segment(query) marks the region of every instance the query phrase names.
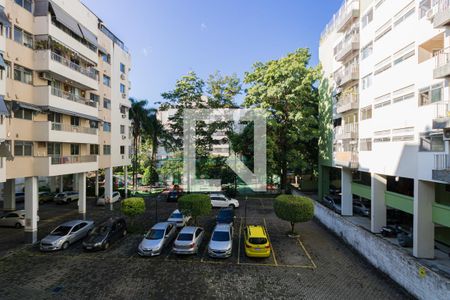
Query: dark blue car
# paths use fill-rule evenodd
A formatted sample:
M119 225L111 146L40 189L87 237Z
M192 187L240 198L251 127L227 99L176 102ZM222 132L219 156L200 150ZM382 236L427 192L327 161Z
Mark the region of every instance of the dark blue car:
M234 220L235 217L233 208L229 207L230 208L224 208L220 209L216 219L217 224L232 224Z
M178 199L181 195L181 193L177 191L170 191L168 194L167 198L167 202L177 202Z

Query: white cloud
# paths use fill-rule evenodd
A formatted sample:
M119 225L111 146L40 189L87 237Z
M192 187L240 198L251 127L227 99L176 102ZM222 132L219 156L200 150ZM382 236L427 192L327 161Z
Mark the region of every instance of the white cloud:
M205 23L201 23L200 27L201 29L201 31L206 31L207 29L207 25Z

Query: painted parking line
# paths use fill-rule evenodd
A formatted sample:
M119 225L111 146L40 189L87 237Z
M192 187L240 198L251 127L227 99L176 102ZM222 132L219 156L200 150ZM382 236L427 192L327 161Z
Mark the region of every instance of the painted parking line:
M310 261L313 267L314 270L315 268L316 270L317 266L303 244L299 238L297 240L302 249Z
M270 238L268 231L267 222L266 224L266 220L264 217L263 219L266 230L267 235L269 242L272 253L275 266L279 265L278 264L276 259L276 255L273 247Z
M240 262L240 254L241 242L241 238L242 222L242 217L240 220L239 231L238 246L238 258L237 263L239 266Z

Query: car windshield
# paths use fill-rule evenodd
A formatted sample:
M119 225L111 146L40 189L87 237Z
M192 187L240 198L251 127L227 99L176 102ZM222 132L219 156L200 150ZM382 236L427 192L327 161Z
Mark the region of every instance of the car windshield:
M180 213L172 213L170 217L170 218L177 219L182 219L183 217L184 216Z
M91 235L98 234L104 234L108 232L108 226L100 226L96 227L92 230Z
M249 242L252 244L261 245L261 244L265 244L267 243L267 239L265 238L261 238L257 237L259 238L249 238Z
M58 197L63 197L66 195L62 193L59 193L55 196Z
M177 240L182 241L192 241L193 235L192 233L180 233L178 236Z
M55 230L51 232L51 235L59 236L63 236L67 235L70 231L72 227L68 226L60 226L55 229Z
M162 229L151 229L148 234L147 234L145 238L148 240L158 240L163 238L164 234L164 230Z
M213 233L212 240L213 241L217 241L221 242L225 241L229 241L230 239L229 233L225 231L216 231Z
M219 214L219 218L227 218L232 216L232 212L228 210L222 210L224 211L220 211Z

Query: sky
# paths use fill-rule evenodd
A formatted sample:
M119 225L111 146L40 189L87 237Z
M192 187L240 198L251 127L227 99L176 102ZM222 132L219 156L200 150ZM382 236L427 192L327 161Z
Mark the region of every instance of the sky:
M100 0L81 0L85 4L105 22L109 29L117 35L128 47L132 56L132 70L130 76L132 87L129 96L141 99L147 99L151 105L162 100L161 93L172 90L180 77L190 71L194 71L205 80L217 70L225 75L234 73L242 80L246 71L251 71L253 64L259 61L263 62L279 58L302 47L310 48L312 54L311 65L318 64L318 50L320 34L333 15L338 9L342 1L338 0L174 0L128 0L124 1ZM241 102L243 98L242 94L236 101Z

